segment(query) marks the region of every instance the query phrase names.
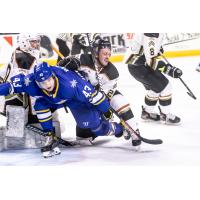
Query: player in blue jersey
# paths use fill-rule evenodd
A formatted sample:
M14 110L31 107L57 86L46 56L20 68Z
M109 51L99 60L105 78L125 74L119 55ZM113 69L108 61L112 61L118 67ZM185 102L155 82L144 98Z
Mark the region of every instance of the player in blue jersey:
M53 137L55 134L54 128L52 122L52 116L51 109L57 109L67 105L72 113L76 121L78 127L82 128L91 129L95 136L112 135L119 137L123 134L123 129L121 125L115 122L109 122L109 120L112 116L109 103L103 93L94 89L90 83L85 80L82 76L73 71L71 71L61 67L49 67L47 63L44 62L34 67L34 72L26 76L21 74L12 77L10 82L7 82L0 85L0 95L5 95L24 92L31 96L36 97L36 101L34 106L40 123L44 130L50 138L48 146L54 148L58 148L55 144ZM43 153L44 157L52 156L53 149L49 148L43 148L46 149Z

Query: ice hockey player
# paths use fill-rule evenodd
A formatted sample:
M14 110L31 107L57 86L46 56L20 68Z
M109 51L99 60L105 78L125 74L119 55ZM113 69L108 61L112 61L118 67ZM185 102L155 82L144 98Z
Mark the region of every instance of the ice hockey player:
M7 78L4 78L4 81L17 74L22 73L25 75L29 74L29 73L33 72L34 66L42 62L40 57L41 51L41 39L46 37L48 37L37 33L31 34L33 33L20 33L17 38L17 42L18 46L14 51L12 55L11 60L9 64L5 74L6 74ZM20 93L16 94L12 94L5 97L4 115L6 112L6 106L9 105L19 106L23 107L28 110L28 124L36 123L40 123L39 122L34 109L35 98L28 95L24 93ZM58 115L55 109L52 109L53 115L53 121L58 121ZM46 137L46 142L48 145L48 140L51 138ZM59 151L55 151L55 154L59 153ZM11 114L15 115L15 112Z
M131 126L133 130L137 131L139 134L139 130L132 111L130 105L122 94L117 88L117 82L119 75L117 68L109 61L111 54L111 42L98 38L93 42L93 46L95 54L95 63L93 63L93 59L91 54L81 54L79 59L75 57L70 57L66 58L58 63L59 65L72 70L78 70L79 72L83 72L85 76L92 85L98 89L102 89L103 91L109 99L111 107L115 110L124 121ZM93 137L92 133L88 130L77 127L76 130L77 139L80 140L89 139ZM132 134L132 145L137 146L141 144L141 142L136 135ZM96 71L94 64L97 66L98 71ZM99 81L97 77L97 72L100 79ZM101 81L101 84L98 82Z
M57 37L56 39L56 43L58 46L60 53L65 57L69 56L70 55L78 55L82 53L88 53L89 51L89 46L87 37L86 33L60 33ZM95 34L91 34L93 39L96 39L100 37L100 34L98 33L93 33ZM61 58L59 55L58 58L57 62L58 62L62 59Z
M182 76L182 71L161 59L159 59L159 55L163 53L162 44L164 34L156 33L139 33L135 34L131 49L132 49L132 53L126 61L130 74L138 81L142 83L147 91L145 98L145 104L142 108L142 113L141 118L148 121L160 121L164 122L168 124L178 124L181 120L179 117L171 113L172 91L171 84L167 78L164 74L168 75L174 78L178 78ZM160 115L155 111L155 107L159 100Z
M83 53L88 53L89 51L88 45L87 43L86 34L84 33L75 33L77 34L73 34L72 38L73 38L72 42L71 55L75 55L85 52Z
M40 52L40 38L39 34L21 33L17 38L17 42L18 46L14 51L12 55L11 60L4 72L2 72L4 77L4 81L17 74L22 73L27 74L31 71L33 71L33 67L37 64L39 63L40 59L39 60ZM5 100L4 112L5 114L7 104L8 105L14 105L27 107L30 102L31 102L27 95L21 94L14 94L6 97ZM31 112L31 105L29 105L30 109L30 111L29 115L30 121L35 119L34 118Z
M68 70L62 67L49 67L47 63L44 62L34 67L34 72L26 76L23 73L12 77L10 82L7 82L0 85L0 96L5 95L24 92L29 95L37 98L34 106L40 123L46 133L51 139L46 147L42 148L43 156L46 157L52 156L52 152L56 148L58 148L57 143L53 137L55 133L52 123L52 114L50 110L52 108L58 109L63 106L67 105L71 111L76 121L78 127L85 129L89 129L93 132L95 136L106 135L114 135L119 138L123 133L123 129L121 125L115 122L109 122L109 120L112 116L109 103L103 93L94 89L92 85L76 72Z

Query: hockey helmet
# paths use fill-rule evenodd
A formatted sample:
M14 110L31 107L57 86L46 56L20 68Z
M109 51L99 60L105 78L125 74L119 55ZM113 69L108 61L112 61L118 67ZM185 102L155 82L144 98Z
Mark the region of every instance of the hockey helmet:
M53 76L53 72L51 68L48 64L49 63L43 62L38 65L35 65L34 70L34 75L35 79L38 84L48 79Z
M22 51L24 51L28 53L31 53L31 51L35 50L32 46L30 42L33 41L38 41L36 42L40 43L41 39L39 35L39 34L24 33L20 33L18 37L17 38L17 43L19 47Z
M103 49L107 48L111 50L111 43L109 41L101 39L98 39L93 42L93 47L96 54L98 55L100 50Z

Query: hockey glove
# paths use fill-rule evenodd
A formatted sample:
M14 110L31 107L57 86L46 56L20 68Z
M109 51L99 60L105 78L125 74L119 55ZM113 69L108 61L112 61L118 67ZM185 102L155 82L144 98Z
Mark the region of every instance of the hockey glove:
M180 78L181 77L183 73L181 72L183 71L178 68L171 66L173 65L167 64L165 68L164 74L165 73L170 76L174 78Z
M88 45L86 39L87 41L87 39L85 34L81 34L78 36L78 40L79 44L83 45L81 46L87 47Z
M103 117L107 120L108 120L112 119L113 115L113 113L111 109L110 108L107 112L103 113Z
M64 67L69 70L75 71L76 69L77 71L80 66L80 60L74 56L69 56L63 59L64 60L59 61L57 65L60 66Z

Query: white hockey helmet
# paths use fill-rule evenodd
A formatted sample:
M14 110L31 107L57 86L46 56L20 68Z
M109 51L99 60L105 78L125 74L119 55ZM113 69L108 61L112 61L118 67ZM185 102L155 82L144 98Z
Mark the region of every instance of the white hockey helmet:
M33 41L38 41L36 42L40 43L41 39L39 35L39 34L23 33L21 33L17 38L17 42L19 47L21 50L29 53L31 51L36 49L34 48L33 48L30 42Z

